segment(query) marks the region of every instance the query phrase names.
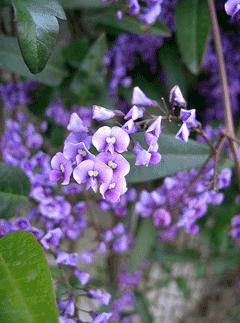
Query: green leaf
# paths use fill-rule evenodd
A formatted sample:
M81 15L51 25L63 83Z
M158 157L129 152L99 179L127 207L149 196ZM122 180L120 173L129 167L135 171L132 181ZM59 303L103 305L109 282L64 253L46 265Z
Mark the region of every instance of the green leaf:
M55 0L12 0L17 24L17 32L19 44L23 58L30 71L34 74L41 72L44 68L53 50L55 44L59 29L57 18L66 19L65 14L60 4Z
M103 58L105 54L107 48L106 43L106 39L105 34L101 34L94 44L93 44L85 58L79 67L79 70L74 77L70 86L70 90L74 93L78 95L80 99L79 105L83 105L90 101L95 99L97 94L100 96L102 87L103 89L105 82L103 73L104 65Z
M206 0L180 0L175 7L176 27L176 34L177 40L183 59L185 63L189 69L193 74L198 74L201 67L202 60L204 55L205 49L207 45L210 27L210 22L208 9L208 5Z
M16 210L17 208L22 206L28 203L28 195L30 191L31 187L30 182L27 176L20 168L9 165L8 164L0 163L0 218L9 218L15 216Z
M12 5L10 0L1 0L0 5L0 7L8 7Z
M183 263L192 261L197 260L200 258L200 254L197 250L188 248L183 250L179 251L174 248L171 247L165 248L157 243L151 251L149 255L149 259L156 262L157 261L164 261L176 263L179 262L179 263Z
M190 293L191 295L190 289L188 288L186 279L181 277L182 278L178 277L180 278L176 278L175 280L177 284L179 289L182 293L184 297L184 298L189 299L190 297Z
M106 7L110 5L110 3L105 3L100 0L59 0L59 1L64 9L69 10L75 9L79 9L86 8L84 9L99 8Z
M63 53L64 58L73 66L77 68L78 68L80 64L83 60L87 54L90 46L89 41L87 38L82 38L74 41L64 48Z
M138 314L141 316L142 322L151 323L153 323L153 318L149 310L150 305L149 307L148 301L143 293L139 291L134 291L136 302L136 307L135 307Z
M58 313L53 293L52 283L49 270L43 249L41 247L32 233L23 231L17 231L4 236L0 241L0 309L0 319L1 323L19 322L20 323L58 323Z
M156 230L153 224L153 222L152 217L148 217L150 218L143 219L138 232L137 234L135 246L132 255L130 263L130 269L128 270L132 271L136 270L146 258L147 257L150 250L154 243L156 234Z
M159 164L155 165L149 164L149 167L141 166L135 166L135 162L136 158L133 153L127 153L123 154L125 158L129 161L131 169L129 173L126 178L128 182L132 183L141 182L158 179L164 177L169 176L179 171L187 170L201 166L205 162L209 155L209 150L208 146L202 144L190 139L187 143L180 140L175 139L175 135L165 134L166 135L161 134L159 138L159 152L162 156L162 159ZM143 134L136 134L132 137L139 141L142 146L144 146L143 141Z
M168 92L176 85L180 85L179 86L184 96L186 97L187 93L187 86L186 77L184 71L184 67L181 61L181 59L175 42L173 38L169 41L165 41L162 47L159 49L158 54L159 61L162 69L166 75L167 79L167 83L163 85L167 88Z
M61 83L63 79L66 74L62 67L63 65L60 61L56 61L55 57L55 53L53 53L52 57L49 61L44 70L40 73L36 75L32 74L27 67L24 62L18 45L16 37L7 37L3 35L0 35L0 67L4 70L10 71L15 73L29 77L37 82L52 86L57 86ZM60 54L57 52L58 58L60 58Z
M97 14L91 16L91 20L101 26L107 26L112 28L112 27L116 29L121 31L134 33L139 34L159 35L160 36L170 37L171 35L171 31L163 22L159 21L157 21L157 23L152 26L145 25L136 18L128 15L125 15L121 21L117 20L116 15L116 11L109 10L109 11L103 13ZM110 33L115 32L115 31L116 30L112 29Z

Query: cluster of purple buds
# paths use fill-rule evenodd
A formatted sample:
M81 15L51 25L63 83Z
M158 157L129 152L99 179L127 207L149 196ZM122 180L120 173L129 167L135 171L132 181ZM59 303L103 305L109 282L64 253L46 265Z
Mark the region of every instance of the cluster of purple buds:
M159 17L161 13L162 8L161 5L163 1L164 0L147 0L145 1L145 5L143 6L141 1L135 0L129 0L127 4L127 8L125 10L127 9L128 14L138 17L139 20L148 25L150 25L154 24ZM117 19L120 20L122 19L122 11L119 10L117 13ZM101 0L104 2L109 2L114 3L118 1L116 0Z
M133 92L132 107L126 115L119 110L114 111L98 106L93 106L93 119L100 121L112 119L118 117L124 117L126 121L121 127L115 126L111 128L108 126L103 126L91 135L93 131L86 125L76 112L72 114L67 128L71 132L65 141L63 153L58 153L53 157L51 162L52 170L50 174L50 181L55 182L62 178L62 185L69 185L71 174L78 184L86 183L86 191L90 188L96 193L100 182L99 188L102 198L114 203L119 201L120 197L127 191L127 185L125 177L130 172L130 164L121 154L127 151L131 139L133 146L132 152L136 155L136 160L135 165L141 165L148 166L149 163L156 164L161 161L161 156L158 152L158 139L161 132L161 116L153 118L153 122L147 129L144 136L144 140L149 146L148 150L143 149L139 143L131 137L131 135L142 130L137 119L143 118L145 112L145 108L135 106L138 104L145 106L157 106L157 102L150 99L136 86ZM96 157L88 150L92 143L99 153Z
M161 239L173 239L179 228L184 227L186 232L195 234L199 231L199 227L194 223L200 218L206 214L208 208L208 204L212 204L217 205L222 203L224 198L224 194L215 192L210 183L212 181L214 173L214 162L210 161L205 167L200 178L197 179L192 187L190 192L185 191L195 177L198 173L198 169L193 169L189 171L182 171L170 177L165 178L162 186L151 192L144 190L140 193L139 201L136 203L135 210L141 217L146 217L153 216L153 224L157 227L167 228L158 232ZM231 181L231 169L223 169L217 178L217 189L225 188L229 186ZM217 130L212 130L207 132L209 138L213 138ZM181 201L178 200L182 196ZM172 223L174 218L174 223Z
M30 103L31 99L30 95L31 91L35 89L37 85L37 83L31 80L26 81L28 82L23 83L22 81L18 81L14 82L12 81L7 83L6 85L0 84L0 96L3 101L6 108L10 110L14 110L18 105Z
M176 133L176 138L184 141L187 142L190 134L190 129L196 127L197 127L201 124L196 120L196 109L186 110L187 104L186 100L184 98L180 89L178 85L175 85L170 92L169 101L173 106L177 106L182 107L180 111L180 118L182 122L182 124L177 134Z

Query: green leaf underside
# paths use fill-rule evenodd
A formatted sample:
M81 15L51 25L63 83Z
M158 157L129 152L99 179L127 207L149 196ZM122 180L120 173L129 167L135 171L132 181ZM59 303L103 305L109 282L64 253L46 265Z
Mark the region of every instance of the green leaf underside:
M58 313L55 302L49 268L43 250L32 233L23 231L16 231L0 239L0 305L1 309L0 314L0 323L11 323L15 322L22 323L58 323Z
M177 40L183 59L185 63L193 74L197 74L201 68L201 64L206 46L207 44L210 27L210 22L208 10L208 6L207 1L195 0L183 0L178 2L175 8L176 24L176 32Z
M30 182L27 176L20 168L9 165L8 164L0 163L0 218L9 218L15 215L16 209L18 207L20 207L28 203L28 199L27 197L30 191L31 187Z
M12 0L17 24L17 32L19 44L23 58L31 73L35 74L41 72L44 68L53 50L59 30L59 26L56 17L63 19L66 19L65 13L59 3L55 0Z
M100 25L112 27L116 28L123 31L128 32L139 34L159 35L160 36L170 37L171 35L171 31L163 22L159 21L157 21L155 25L151 26L144 25L144 24L134 17L126 15L125 15L121 21L117 20L116 16L116 12L112 11L106 11L108 12L98 14L91 16L91 20Z
M180 140L175 139L175 135L164 134L166 135L161 134L159 138L159 152L162 156L162 159L159 164L155 165L149 164L149 167L141 166L135 166L135 162L136 158L133 153L125 153L124 156L130 163L131 170L126 178L128 182L134 183L147 181L165 177L174 174L179 171L187 170L201 166L205 162L209 155L209 150L208 146L202 144L190 139L187 143ZM133 136L137 140L138 140L144 149L144 146L142 138L142 134L138 134Z
M99 91L99 95L101 91L105 84L103 73L104 64L103 59L105 52L107 48L105 34L101 34L94 44L91 47L88 53L79 67L79 70L74 77L70 86L70 90L74 93L80 97L79 105L85 104L90 100L90 96L94 95L94 91Z
M20 75L26 76L32 79L37 82L45 84L51 86L58 86L62 81L64 77L67 73L63 70L61 64L57 65L53 64L51 58L43 71L35 75L32 74L27 67L24 62L18 45L17 39L13 37L7 37L3 35L0 35L0 67L5 70L16 73Z
M129 270L132 271L136 270L146 258L147 257L150 250L154 243L156 234L156 230L153 224L152 217L148 217L150 218L143 219L136 238L136 242L131 259L130 263L130 267Z

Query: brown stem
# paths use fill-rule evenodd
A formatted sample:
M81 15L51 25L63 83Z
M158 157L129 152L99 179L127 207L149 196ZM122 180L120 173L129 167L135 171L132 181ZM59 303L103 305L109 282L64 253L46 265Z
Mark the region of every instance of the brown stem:
M237 176L239 188L240 188L240 159L238 153L238 146L235 140L235 134L233 122L229 93L227 79L226 71L223 54L222 50L220 33L214 4L214 0L208 0L208 3L211 20L212 26L213 37L215 45L218 62L220 79L221 84L222 88L223 101L224 105L224 121L226 132L231 134L230 144L232 151L234 155L235 165Z

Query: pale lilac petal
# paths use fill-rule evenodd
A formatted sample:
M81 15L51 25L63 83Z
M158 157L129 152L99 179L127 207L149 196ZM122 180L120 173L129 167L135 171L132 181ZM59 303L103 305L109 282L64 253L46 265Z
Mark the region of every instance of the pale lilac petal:
M114 145L115 149L120 153L127 151L127 147L128 147L130 142L130 138L128 134L122 129L119 127L113 127L111 131L111 136L117 139Z
M175 139L179 139L182 140L186 142L188 142L188 138L190 134L190 132L185 123L183 123L181 127L175 137L177 138Z
M132 102L133 105L138 105L149 106L156 105L157 103L149 98L143 93L139 87L134 87L133 91Z
M79 132L88 132L88 128L85 126L84 125L82 120L76 113L72 113L71 118L70 116L70 121L67 127L68 130L76 133Z
M99 128L94 134L92 138L92 143L98 151L104 151L107 145L106 139L107 137L111 137L111 128L107 126L105 126L100 128Z
M73 173L73 177L76 181L78 184L85 183L88 179L89 178L88 171L93 170L93 168L94 162L91 160L86 160L82 162L74 169Z

